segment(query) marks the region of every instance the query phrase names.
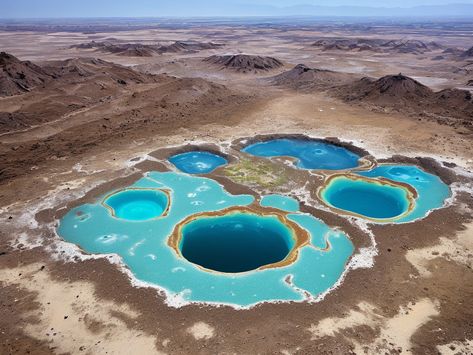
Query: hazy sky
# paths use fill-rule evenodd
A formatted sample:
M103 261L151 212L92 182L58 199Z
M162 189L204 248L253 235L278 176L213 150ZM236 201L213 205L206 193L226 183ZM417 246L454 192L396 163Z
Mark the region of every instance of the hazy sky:
M356 6L389 7L409 7L421 5L438 5L454 3L473 4L473 0L350 0L0 0L0 17L6 18L47 17L109 17L119 16L123 17L144 16L201 16L254 14L259 15L271 12L271 7L285 7L304 4L309 5L334 6L341 6L345 5Z
M259 3L268 5L285 6L289 6L301 4L305 4L329 6L335 6L346 5L357 6L394 7L403 6L408 7L422 5L433 5L457 3L473 3L473 1L469 0L464 1L458 0L454 1L450 0L382 0L384 1L376 0L301 0L255 0L251 1L231 0L227 0L228 2L241 3L247 2L248 3Z

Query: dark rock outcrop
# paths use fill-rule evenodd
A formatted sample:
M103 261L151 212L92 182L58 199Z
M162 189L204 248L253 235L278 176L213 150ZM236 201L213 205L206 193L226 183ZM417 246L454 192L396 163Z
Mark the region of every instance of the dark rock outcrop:
M303 64L299 64L292 69L271 78L271 83L280 86L284 86L296 89L325 89L341 85L354 80L353 75L349 74L314 68L310 68Z
M473 130L473 102L471 93L465 90L455 89L447 89L437 92L409 77L400 74L386 76L379 79L365 78L350 84L336 88L332 91L333 95L347 102L356 103L375 109L380 109L384 111L393 111L437 121L438 123L457 127L464 127Z
M462 53L461 56L461 57L466 58L472 58L473 56L473 47L470 48Z
M101 42L91 41L91 42L70 46L70 48L83 49L95 49L104 52L124 56L149 57L156 55L167 53L176 53L185 52L189 53L204 50L220 48L223 44L196 42L188 42L178 41L169 45L152 45L136 43L121 43L114 41L105 41Z
M29 91L35 87L42 85L47 81L52 79L52 75L39 66L29 61L21 61L12 55L4 52L0 52L0 96L10 96L20 94Z
M224 69L230 69L235 71L244 73L251 72L268 71L282 67L283 63L279 60L275 58L271 57L267 57L251 55L239 54L237 55L215 55L204 59L204 61L214 65L217 65Z
M369 51L395 53L403 53L420 54L440 49L443 47L435 42L425 42L417 40L390 40L367 38L348 38L329 37L325 38L322 38L313 43L313 46L318 47L325 51L337 50L346 51Z

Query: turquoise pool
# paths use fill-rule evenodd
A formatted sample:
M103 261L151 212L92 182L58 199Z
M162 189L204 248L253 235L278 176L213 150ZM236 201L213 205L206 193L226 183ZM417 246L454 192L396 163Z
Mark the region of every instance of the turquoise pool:
M267 195L263 196L260 202L261 206L273 207L289 212L295 212L299 211L299 202L296 200L290 197L278 195Z
M428 173L415 166L405 165L391 165L385 164L368 171L341 174L330 176L323 187L319 189L318 196L325 204L341 213L349 214L382 223L400 223L411 222L426 217L431 210L441 208L450 194L450 189L439 177Z
M57 232L65 240L78 245L89 254L117 254L136 279L165 291L169 304L185 304L193 302L230 305L243 308L264 302L314 299L330 289L340 280L354 251L354 247L348 236L341 231L331 228L313 215L301 212L299 201L291 197L277 194L265 194L256 199L251 194L232 195L215 180L194 175L207 173L229 162L222 157L208 152L189 152L168 158L181 172L150 172L130 186L107 194L90 203L73 208L60 220ZM358 170L360 157L347 149L319 141L288 139L278 139L251 145L242 150L246 153L264 157L289 156L296 159L296 166L302 169L322 169L324 184L316 190L318 199L335 213L365 219L372 223L408 223L427 216L430 211L442 207L450 194L450 189L440 178L412 165L382 164L367 171Z
M377 180L370 180L360 179L349 175L344 176L337 176L331 179L320 195L322 200L326 201L329 205L335 208L350 212L356 215L374 219L395 219L408 212L413 199L410 195L409 190L402 186L398 186Z
M440 208L444 206L445 202L451 195L450 188L437 176L426 172L417 166L409 165L383 164L369 171L358 172L359 175L371 178L384 178L396 182L406 184L415 189L417 196L412 211L408 214L404 215L395 222L401 223L404 222L411 222L417 219L425 217L431 210Z
M129 189L114 193L104 199L103 204L110 209L111 212L115 217L132 221L141 221L160 217L169 209L169 197L165 190L155 189Z
M297 160L295 164L298 168L305 169L342 170L358 167L360 156L345 148L332 144L314 140L308 140L289 138L280 138L256 143L249 145L242 149L243 152L260 157L277 157L286 156L294 158Z
M300 301L306 298L305 292L315 297L331 288L340 278L354 249L353 244L343 232L331 229L319 219L294 209L298 201L289 202L289 197L273 196L264 203L274 208L269 211L255 202L253 195L230 195L221 185L211 179L173 172L151 172L128 188L120 191L137 191L145 190L168 191L170 198L169 208L166 214L160 217L138 221L121 218L113 214L103 203L110 194L94 202L71 209L60 221L57 233L66 240L78 245L88 253L101 254L118 254L137 279L159 287L166 292L168 301L217 303L245 307L267 301ZM175 233L176 227L189 218L194 222L181 226L185 229L179 245L183 248L191 238L193 243L200 244L205 236L205 245L200 245L200 251L207 255L212 249L222 253L210 270L199 265L197 260L190 261L169 245L169 237ZM293 231L299 229L308 235L308 241L298 246L296 257L285 263L280 263L278 267L256 268L279 260L287 255L288 250L293 249L297 239L293 239ZM254 245L249 238L235 248L235 241L238 228L262 238ZM252 265L246 264L238 270L233 269L236 259L245 249L251 254ZM230 269L219 269L232 250L237 251ZM224 213L220 222L208 224L207 213ZM207 236L198 231L202 228L207 229L213 224L216 232ZM242 213L234 215L225 215L225 211L230 208L244 209ZM263 259L260 254L266 252L263 244L272 249ZM222 243L224 238L230 234L229 244ZM279 207L290 204L290 212ZM248 214L245 209L256 210ZM226 246L232 246L230 252ZM229 228L235 229L231 234Z

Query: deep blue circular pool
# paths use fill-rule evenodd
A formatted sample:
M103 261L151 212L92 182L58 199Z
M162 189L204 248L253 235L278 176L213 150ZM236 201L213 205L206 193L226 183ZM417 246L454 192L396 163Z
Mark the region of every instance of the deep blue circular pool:
M283 223L275 216L262 216L254 214L236 213L230 215L198 218L185 225L182 229L182 238L180 244L180 249L183 256L189 261L208 269L228 273L238 273L253 270L262 266L279 262L286 258L294 246L294 240L292 236L292 230Z

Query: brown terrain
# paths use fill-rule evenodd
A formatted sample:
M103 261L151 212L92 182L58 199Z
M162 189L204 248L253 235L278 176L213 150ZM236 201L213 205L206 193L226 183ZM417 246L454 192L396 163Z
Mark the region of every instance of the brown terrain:
M177 41L169 45L153 45L137 43L120 43L107 41L101 42L93 41L70 46L70 48L83 49L96 49L108 53L125 56L149 57L155 55L167 53L175 53L184 52L188 53L197 52L203 50L216 49L222 47L222 45L214 43L185 42L181 41Z
M436 121L440 124L444 124L469 130L473 130L473 99L471 91L452 88L446 89L436 92L417 81L402 74L385 76L379 79L375 79L368 77L359 78L353 74L344 73L323 69L310 68L302 64L300 64L290 70L269 79L271 83L299 90L329 90L333 96L346 102L359 104L369 109L377 111L396 111L417 118L421 117L427 119Z
M321 89L327 89L337 87L352 81L358 76L352 74L344 73L323 69L310 68L303 64L299 64L290 70L282 73L270 79L273 84L280 86L284 86L300 90Z
M219 66L224 69L230 69L239 72L246 73L250 72L269 71L283 66L282 62L276 58L241 54L235 55L216 55L206 58L205 61L206 62Z
M391 53L422 54L443 48L443 47L435 42L424 42L420 40L393 40L356 38L330 38L324 37L313 43L313 46L321 48L324 51L336 50L347 51L367 51Z
M411 25L384 23L374 26L366 24L256 24L191 22L127 27L99 25L93 28L79 22L73 25L30 24L2 25L0 64L0 177L0 354L126 354L130 353L159 354L473 354L473 147L471 82L473 78L473 61L469 55L473 26L461 23ZM304 211L349 234L357 255L370 255L371 264L348 271L341 284L316 303L264 303L243 311L225 306L192 304L180 307L169 306L165 296L154 288L141 286L115 255L90 255L56 235L57 220L73 206L92 201L108 191L129 185L150 170L169 170L166 160L173 153L199 149L223 152L239 170L220 168L210 175L232 193L250 193L258 197L268 193L284 193L300 199ZM326 139L382 161L415 164L439 176L454 192L446 205L414 223L379 225L350 219L323 209L315 200L323 175L295 169L274 161L250 157L238 151L246 142L293 135ZM214 44L196 48L182 43Z
M467 50L461 53L460 57L465 58L472 58L473 56L473 47L472 47Z
M12 55L1 51L0 56L0 66L2 70L0 80L0 96L10 96L20 94L29 91L36 86L43 85L47 81L52 79L52 75L44 70L44 69L28 61L21 61Z
M441 124L473 130L473 100L471 91L456 89L446 89L436 92L415 80L402 74L385 76L379 79L363 78L353 83L337 88L335 95L347 102L357 103L377 109L386 110L393 110L407 115L434 120Z

